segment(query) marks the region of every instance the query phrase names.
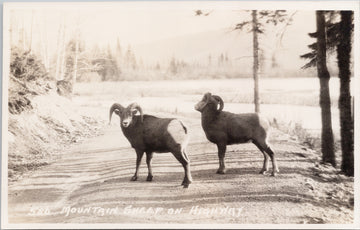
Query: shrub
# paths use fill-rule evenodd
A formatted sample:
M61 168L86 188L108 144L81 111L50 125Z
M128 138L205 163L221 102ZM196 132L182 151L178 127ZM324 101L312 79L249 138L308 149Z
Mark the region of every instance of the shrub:
M16 47L12 47L11 52L10 71L13 76L18 79L22 79L22 81L31 81L36 80L40 78L49 80L49 77L47 72L44 66L40 60L33 54L30 53L30 51L24 51Z
M13 114L18 114L24 111L32 108L30 97L34 95L42 94L46 92L52 88L49 84L49 76L44 66L40 60L35 55L30 53L30 51L24 51L16 47L12 47L11 52L10 66L9 83L9 90L8 88L9 95L8 104L9 108L9 112Z

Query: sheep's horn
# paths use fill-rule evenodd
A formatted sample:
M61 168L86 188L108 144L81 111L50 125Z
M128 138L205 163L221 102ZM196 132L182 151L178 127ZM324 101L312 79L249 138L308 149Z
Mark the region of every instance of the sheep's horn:
M221 97L216 95L213 95L213 98L219 102L220 106L220 108L218 110L220 113L223 109L224 105L224 103Z
M132 108L138 110L140 114L141 122L143 122L143 112L141 107L137 103L133 103L129 106Z
M123 111L124 107L121 105L117 103L115 103L111 106L109 116L109 124L110 124L113 112L117 109L121 112Z

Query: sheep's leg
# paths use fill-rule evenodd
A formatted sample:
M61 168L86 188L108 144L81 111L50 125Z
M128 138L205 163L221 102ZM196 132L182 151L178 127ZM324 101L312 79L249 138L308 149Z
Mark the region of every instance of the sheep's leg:
M137 157L136 162L136 170L134 175L131 179L131 181L136 181L138 177L138 173L142 157L143 157L144 151L140 150L136 150Z
M272 163L273 170L271 175L273 176L277 176L276 175L279 171L276 160L275 155L271 148L268 145L265 149L265 150L269 155L271 159Z
M152 181L153 176L152 173L152 168L151 163L153 155L153 152L146 152L146 161L148 169L148 174L147 181Z
M224 161L226 149L226 144L217 144L218 150L219 166L219 168L216 173L219 174L225 174L225 163Z
M185 148L182 152L182 157L185 161L185 167L184 164L183 164L185 172L185 175L182 185L184 185L185 188L186 184L188 186L193 180L191 175L190 166L190 161L188 157Z
M263 153L264 157L263 167L259 173L262 174L264 174L265 175L269 168L269 157L268 155L260 145L255 141L252 142L257 146L259 150Z
M184 188L188 188L191 182L192 182L192 178L190 170L190 162L188 157L185 151L184 149L184 151L174 152L172 152L175 157L182 165L184 169L185 173L185 175L182 184Z
M264 176L269 169L269 156L262 150L260 151L263 153L264 157L263 167L259 173L262 174L264 174Z
M264 159L263 166L259 173L265 175L266 173L269 169L269 157L267 153L260 149L260 150L264 156Z

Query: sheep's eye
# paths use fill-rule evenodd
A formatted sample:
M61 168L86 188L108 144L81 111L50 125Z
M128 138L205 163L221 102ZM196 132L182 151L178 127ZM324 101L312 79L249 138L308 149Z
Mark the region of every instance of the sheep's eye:
M132 115L138 115L138 110L133 110L132 113Z

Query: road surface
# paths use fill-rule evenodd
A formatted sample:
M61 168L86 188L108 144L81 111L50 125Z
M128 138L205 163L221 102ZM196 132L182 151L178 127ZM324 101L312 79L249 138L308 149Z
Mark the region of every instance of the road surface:
M331 190L336 182L323 180L314 175L314 163L318 158L314 152L307 149L277 131L271 141L276 154L280 171L277 177L258 174L262 166L263 156L253 144L245 144L229 146L226 156L227 172L224 176L215 173L218 167L217 148L202 136L193 138L188 147L188 151L191 162L191 170L194 181L187 190L180 185L184 175L183 169L171 153L155 154L153 161L153 171L154 177L152 182L146 182L147 170L144 157L141 167L138 181L130 181L135 169L136 154L122 134L118 124L104 127L102 135L75 145L65 152L59 160L35 171L20 180L9 185L9 197L8 201L9 223L74 223L79 224L104 223L139 224L143 223L162 224L291 224L318 223L350 223L353 219L352 209L347 205L347 201L341 202L335 199L329 199L324 192ZM203 133L199 123L195 122L190 126L194 133Z

